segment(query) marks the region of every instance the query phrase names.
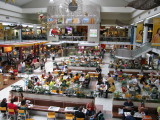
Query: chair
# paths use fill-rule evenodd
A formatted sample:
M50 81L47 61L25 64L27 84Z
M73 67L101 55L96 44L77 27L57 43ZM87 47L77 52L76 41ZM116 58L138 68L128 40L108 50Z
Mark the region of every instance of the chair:
M56 120L55 119L55 112L48 112L47 116L47 120L52 119Z
M9 83L9 76L8 76L3 80L3 84L6 85Z
M63 94L63 91L59 91L59 94Z
M9 118L9 116L14 118L14 120L16 120L16 114L14 110L15 109L9 109L8 107L7 119L8 120ZM9 114L12 113L14 114Z
M18 117L24 117L26 120L26 115L25 110L18 110Z
M57 91L55 90L50 91L53 93L57 93Z
M132 95L128 93L126 94L125 95L126 98L130 98Z
M7 110L7 108L5 107L0 107L0 110L3 115ZM4 113L2 113L3 110Z
M74 116L73 114L65 114L65 119L69 120L73 120Z
M76 118L76 120L84 120L84 118Z

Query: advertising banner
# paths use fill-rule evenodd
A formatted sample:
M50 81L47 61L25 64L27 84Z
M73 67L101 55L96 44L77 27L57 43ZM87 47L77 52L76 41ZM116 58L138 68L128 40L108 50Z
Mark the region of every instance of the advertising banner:
M160 46L160 18L154 18L153 21L153 28L152 41L151 39L152 46Z
M143 40L143 24L137 24L136 38L136 42L142 42Z
M0 23L0 40L3 40L4 38L4 32L2 23Z

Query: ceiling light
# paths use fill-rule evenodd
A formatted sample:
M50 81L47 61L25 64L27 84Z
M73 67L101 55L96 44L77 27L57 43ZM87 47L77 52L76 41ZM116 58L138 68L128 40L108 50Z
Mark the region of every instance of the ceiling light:
M59 7L62 8L62 5L60 3Z
M50 0L49 3L54 3L54 0Z
M141 20L137 22L136 23L144 22L143 21L145 20Z

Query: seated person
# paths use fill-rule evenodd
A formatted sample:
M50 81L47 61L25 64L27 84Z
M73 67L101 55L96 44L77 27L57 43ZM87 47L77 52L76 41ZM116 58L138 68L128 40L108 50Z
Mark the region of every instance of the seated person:
M0 107L6 107L7 110L7 99L5 97L0 104ZM4 118L6 115L6 111L1 111L1 113L5 113L3 115Z
M131 84L137 84L138 82L137 78L135 78L137 77L133 75L132 77Z
M53 77L51 73L49 71L48 74L48 79L47 77L46 82L50 82L51 81Z
M66 84L66 80L62 81L62 82L61 86L60 84L62 91L67 90L65 89L69 86Z
M74 120L76 120L76 118L85 118L85 114L82 112L83 108L82 106L80 107L79 108L77 112L76 110L74 116L75 116Z
M9 114L11 114L11 115L16 113L18 108L17 105L14 104L15 100L15 99L12 98L10 103L7 104L8 109L14 109L14 112L10 112Z
M74 77L74 82L78 82L79 81L79 77L78 72Z
M126 102L124 102L124 104L123 107L124 105L123 110L125 112L130 112L134 109L134 105L130 98L129 99L128 98Z
M21 103L20 108L19 106L19 110L24 110L25 112L26 113L21 113L19 114L23 115L28 112L27 111L28 108L26 104L26 100L22 100Z
M142 118L142 120L153 120L151 116L149 115L148 110L145 110L145 114Z
M79 77L79 82L83 83L85 79L84 74L81 74L80 79Z
M13 67L9 67L11 68L7 71L10 73L13 73L13 69L14 71Z
M151 89L147 82L144 82L143 85L143 90L146 91L150 91Z
M104 116L102 112L100 110L99 112L95 114L95 115L90 117L90 120L104 120Z
M41 78L44 79L45 79L46 75L43 73L42 72Z
M141 89L138 83L137 85L136 83L135 88L136 93L141 94Z
M95 115L94 114L96 110L96 108L94 102L95 101L91 101L93 102L87 103L86 107L87 111L86 115L89 116Z
M127 116L126 116L125 120L136 120L134 117L134 111L131 111L131 114Z
M151 95L150 95L152 99L158 99L158 88L157 87L153 87L151 91Z
M138 112L140 113L144 113L146 109L147 110L149 109L147 108L146 108L144 103L143 102L139 105L141 106L138 106Z

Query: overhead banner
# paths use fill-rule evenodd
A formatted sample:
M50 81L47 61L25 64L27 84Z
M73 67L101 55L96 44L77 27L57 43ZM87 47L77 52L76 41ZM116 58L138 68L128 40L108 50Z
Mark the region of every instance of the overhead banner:
M143 24L137 24L136 38L136 42L142 42L143 40Z
M4 32L2 23L0 23L0 40L3 40L4 38Z
M151 40L152 46L160 46L160 18L154 18L153 21L153 28L152 41Z

